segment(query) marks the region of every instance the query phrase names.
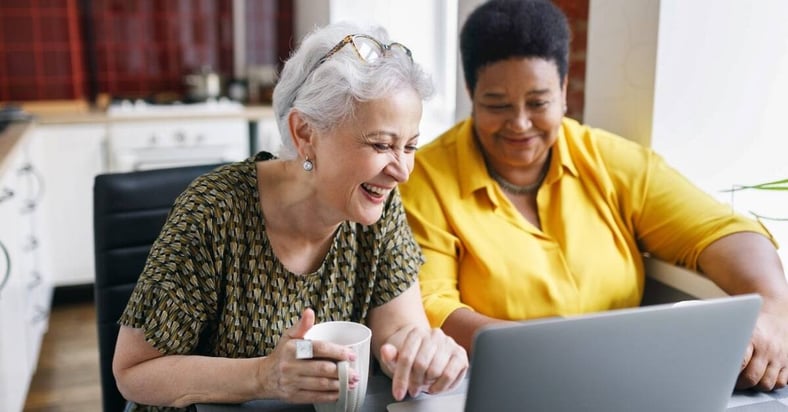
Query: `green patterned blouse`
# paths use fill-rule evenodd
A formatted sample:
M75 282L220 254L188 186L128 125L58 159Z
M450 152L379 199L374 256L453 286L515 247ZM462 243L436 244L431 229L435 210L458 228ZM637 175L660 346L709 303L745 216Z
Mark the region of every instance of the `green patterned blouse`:
M332 320L365 321L371 308L384 304L403 292L414 282L424 258L407 224L398 191L393 191L378 222L369 226L344 221L338 229L330 249L318 270L312 273L299 275L289 272L275 256L266 235L266 225L261 211L257 183L255 162L271 159L271 154L262 153L245 161L226 165L196 179L178 198L158 238L154 244L139 280L118 323L143 330L147 341L165 354L193 354L237 358L265 356L273 350L281 334L297 321L304 308L313 307L317 322ZM173 408L156 408L132 405L126 410L178 410Z

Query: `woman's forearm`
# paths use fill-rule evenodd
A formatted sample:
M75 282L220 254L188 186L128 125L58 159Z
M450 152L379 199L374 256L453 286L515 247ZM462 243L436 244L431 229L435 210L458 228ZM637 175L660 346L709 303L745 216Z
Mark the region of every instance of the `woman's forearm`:
M265 368L266 358L235 359L190 355L173 355L159 357L116 372L118 387L125 398L141 404L183 407L197 403L239 403L254 399L275 397L273 389L261 372Z
M141 404L183 407L196 403L241 403L256 399L276 399L293 403L321 403L337 401L339 385L336 361L351 360L350 351L343 346L324 341L313 341L314 358L300 359L297 355L297 340L302 339L314 324L315 315L312 309L304 309L298 322L283 332L275 348L264 357L242 358L227 358L193 355L164 355L144 339L143 330L122 326L119 333L117 347L113 361L113 370L121 393L128 399Z

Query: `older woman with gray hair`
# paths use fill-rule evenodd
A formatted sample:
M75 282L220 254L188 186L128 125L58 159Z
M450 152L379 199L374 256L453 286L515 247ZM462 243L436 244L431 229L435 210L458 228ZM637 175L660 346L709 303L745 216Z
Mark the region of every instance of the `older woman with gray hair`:
M421 303L417 274L424 260L407 224L396 185L407 180L413 166L423 102L432 92L430 81L404 45L390 41L384 29L365 30L341 23L312 32L287 62L274 92L274 108L283 140L280 158L264 151L245 161L225 165L195 180L178 199L151 253L123 316L113 366L118 386L133 411L184 408L195 403L238 403L255 399L277 399L297 403L332 402L338 398L337 361L350 360L354 356L346 347L314 341L312 358L298 359L295 345L317 321L344 320L364 323L372 329L372 351L385 373L392 377L392 395L398 399L424 391L433 393L451 389L462 379L468 366L466 351L440 330L430 328ZM353 371L351 384L359 379Z

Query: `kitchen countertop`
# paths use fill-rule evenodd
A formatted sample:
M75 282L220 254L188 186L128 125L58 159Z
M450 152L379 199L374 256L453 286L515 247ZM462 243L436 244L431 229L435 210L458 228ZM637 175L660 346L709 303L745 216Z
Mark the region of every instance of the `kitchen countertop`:
M155 121L165 121L169 119L202 119L241 118L252 121L264 118L272 118L274 114L271 106L245 106L243 110L238 112L196 113L172 112L165 116L159 113L149 114L136 114L132 116L109 116L105 111L96 109L65 111L31 111L36 117L36 122L43 125L48 124L64 124L126 122Z
M80 124L89 123L93 124L127 122L156 121L199 119L233 119L242 118L249 121L253 121L265 118L274 118L272 106L245 106L243 111L231 113L232 112L203 113L199 114L176 112L164 116L160 114L127 116L110 116L103 110L92 109L82 106L75 105L67 108L58 105L56 109L48 109L44 106L38 107L25 108L26 111L34 115L34 119L30 121L23 121L11 123L5 130L0 133L0 176L6 171L9 156L22 147L21 143L25 137L36 125Z

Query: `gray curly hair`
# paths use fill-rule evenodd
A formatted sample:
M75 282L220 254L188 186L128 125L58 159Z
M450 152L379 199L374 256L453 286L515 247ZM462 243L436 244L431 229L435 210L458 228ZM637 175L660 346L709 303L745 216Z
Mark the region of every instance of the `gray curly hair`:
M362 34L370 36L385 44L390 42L387 31L381 27L362 28L349 23L338 23L316 29L305 37L300 47L290 57L285 64L273 93L273 107L282 142L282 147L279 156L284 159L292 159L298 156L289 130L288 117L292 110L298 110L312 127L321 132L328 132L353 116L356 105L361 102L382 98L408 86L416 91L423 100L430 98L434 90L430 78L421 68L403 53L392 53L371 63L365 62L356 55L348 44L322 63L321 59L348 34Z

